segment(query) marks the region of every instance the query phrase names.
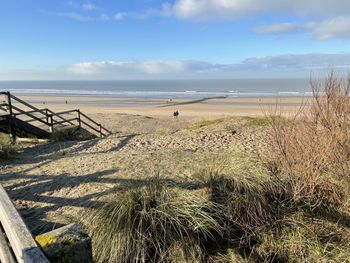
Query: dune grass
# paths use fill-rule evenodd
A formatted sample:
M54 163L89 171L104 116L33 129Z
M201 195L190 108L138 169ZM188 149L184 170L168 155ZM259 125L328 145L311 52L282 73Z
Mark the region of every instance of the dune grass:
M168 262L176 255L183 258L186 262L190 260L200 262L205 255L205 244L214 240L214 236L221 234L221 228L215 218L218 213L218 207L201 197L188 192L173 189L166 185L164 180L157 176L150 179L146 185L141 186L113 194L102 207L98 207L88 214L88 228L94 240L94 252L97 262Z
M13 143L10 135L2 133L0 133L0 160L5 160L10 158L14 155L16 151L16 147Z
M51 136L51 140L54 141L80 141L93 139L97 137L97 136L92 134L86 130L79 127L65 127L67 128L56 129Z

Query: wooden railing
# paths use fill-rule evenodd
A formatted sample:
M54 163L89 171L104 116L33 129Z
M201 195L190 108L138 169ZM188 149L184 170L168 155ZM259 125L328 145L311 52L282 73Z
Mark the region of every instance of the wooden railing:
M49 263L49 261L36 243L20 215L2 185L0 183L0 262L13 263Z
M0 103L0 110L1 110L12 117L19 118L17 117L24 116L30 119L24 121L30 123L34 122L38 122L49 130L49 132L53 132L56 128L65 124L80 127L87 128L98 134L101 137L107 136L112 134L112 132L83 113L78 109L71 110L59 112L55 112L47 108L40 109L24 101L13 95L9 92L0 92L0 96L1 95L5 96L5 101ZM25 106L31 110L24 110L22 107ZM69 118L66 118L67 115L70 115ZM17 106L13 105L16 104Z

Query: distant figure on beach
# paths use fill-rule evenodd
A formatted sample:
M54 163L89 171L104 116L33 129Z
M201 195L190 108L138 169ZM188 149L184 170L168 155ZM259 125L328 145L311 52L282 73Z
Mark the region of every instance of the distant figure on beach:
M174 119L177 119L179 115L179 112L177 111L176 110L173 114Z
M66 99L65 104L68 104L68 101Z

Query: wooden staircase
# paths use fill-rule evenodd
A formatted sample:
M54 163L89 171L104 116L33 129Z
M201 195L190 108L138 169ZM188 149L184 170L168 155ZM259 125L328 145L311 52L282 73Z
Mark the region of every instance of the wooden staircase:
M0 132L11 133L14 138L19 137L35 137L39 139L48 139L54 131L59 129L73 127L80 127L88 131L101 137L104 137L112 134L110 131L83 113L78 109L60 112L54 112L47 108L40 109L22 100L8 92L0 92L0 99L2 96L4 100L0 100Z

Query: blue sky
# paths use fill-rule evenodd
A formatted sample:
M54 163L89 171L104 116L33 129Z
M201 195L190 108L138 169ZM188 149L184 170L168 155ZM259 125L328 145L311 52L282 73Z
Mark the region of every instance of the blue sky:
M350 0L303 0L174 0L170 1L154 0L93 0L89 1L41 0L1 0L0 17L0 80L95 79L180 79L223 78L257 78L304 77L314 73L322 73L334 69L342 71L350 70Z

